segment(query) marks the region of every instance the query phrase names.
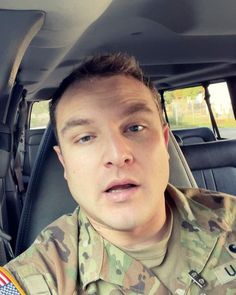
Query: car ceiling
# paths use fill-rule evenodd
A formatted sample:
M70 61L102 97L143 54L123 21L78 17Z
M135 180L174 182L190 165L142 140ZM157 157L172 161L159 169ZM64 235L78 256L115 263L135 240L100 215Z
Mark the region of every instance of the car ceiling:
M31 100L48 99L62 79L70 72L79 65L82 59L95 53L102 53L123 51L136 56L140 62L146 74L149 75L159 89L167 89L194 84L207 80L215 80L227 77L236 76L236 0L178 0L85 0L53 0L49 1L43 0L0 0L0 36L1 40L0 51L1 72L0 77L0 99L10 95L15 81L23 85L27 92L27 98Z

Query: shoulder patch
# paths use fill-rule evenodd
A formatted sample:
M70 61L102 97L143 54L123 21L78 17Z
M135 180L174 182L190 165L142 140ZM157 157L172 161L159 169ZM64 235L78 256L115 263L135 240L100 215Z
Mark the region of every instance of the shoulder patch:
M20 286L16 280L5 268L1 267L0 268L0 295L26 295L26 294Z

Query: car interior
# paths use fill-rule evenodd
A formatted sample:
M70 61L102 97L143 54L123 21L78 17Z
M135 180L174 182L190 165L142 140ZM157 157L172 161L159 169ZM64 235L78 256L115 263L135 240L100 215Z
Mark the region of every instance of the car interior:
M136 57L145 73L149 77L159 92L166 120L170 121L166 112L167 92L185 88L202 86L204 90L203 96L211 125L176 129L170 126L170 183L180 187L198 187L236 195L236 43L236 2L232 0L194 0L190 1L158 0L112 0L88 1L77 0L59 1L0 0L0 59L1 65L0 78L0 264L2 265L28 248L42 229L61 215L72 212L77 205L71 196L63 176L63 171L52 148L56 142L50 122L47 127L31 128L31 115L34 102L49 101L61 81L86 58L96 53L125 52ZM217 122L217 118L212 109L208 85L222 82L226 83L230 97L230 105L234 118L233 131L235 135L234 139L221 136Z

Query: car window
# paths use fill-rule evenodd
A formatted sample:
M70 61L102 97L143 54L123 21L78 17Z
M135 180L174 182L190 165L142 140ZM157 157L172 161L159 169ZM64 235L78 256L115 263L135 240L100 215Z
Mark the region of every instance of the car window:
M221 82L223 83L216 83L209 85L208 89L211 96L211 104L214 115L215 118L222 138L230 138L235 139L236 137L236 132L235 128L236 126L236 122L234 116L230 97L228 89L226 82Z
M49 112L48 107L49 101L38 101L40 102L36 102L33 104L30 119L30 129L41 128L45 128L47 125L49 121Z
M194 87L174 90L172 91L167 91L165 94L166 108L170 125L172 129L179 129L186 128L199 127L204 126L211 127L211 123L206 104L204 100L204 91L203 87L199 86L200 87Z
M170 125L172 129L183 129L197 127L207 127L212 128L209 112L204 97L204 88L200 86L188 88L180 89L165 92L166 109ZM209 85L210 100L213 113L222 138L236 138L236 131L235 133L236 122L234 118L231 102L226 82L216 83Z

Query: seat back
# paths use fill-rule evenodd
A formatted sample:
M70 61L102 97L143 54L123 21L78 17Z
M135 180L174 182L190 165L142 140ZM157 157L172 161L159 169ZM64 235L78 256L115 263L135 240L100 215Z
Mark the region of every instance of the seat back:
M40 145L37 158L31 176L25 201L19 228L16 246L15 254L18 255L30 246L40 231L46 226L61 215L72 212L77 205L71 196L63 176L63 169L57 158L55 153L52 148L56 143L51 126L49 126L45 132ZM171 135L169 147L170 157L170 169L171 173L170 178L171 182L176 185L189 187L196 186L196 184L179 147Z
M231 194L236 195L236 140L221 140L223 141L218 141L200 144L189 145L183 146L181 148L191 170L199 187Z
M9 233L8 214L7 209L6 186L6 176L9 169L10 160L11 158L12 140L10 128L6 125L4 124L0 124L0 265L2 265L7 262L7 259L9 259L5 245L6 245L6 241L4 237L5 233Z
M205 142L216 141L215 135L211 129L207 127L198 127L196 128L180 129L176 130L172 130L173 134L181 139L182 145L192 144Z
M169 182L177 187L186 187L184 188L193 187L197 187L197 184L190 169L186 160L175 138L172 133L171 131L170 133L170 138L168 148L169 153L170 157L169 165L170 167L170 171Z
M72 212L76 206L76 203L71 196L63 176L63 169L57 158L56 154L53 150L53 147L56 143L51 125L45 131L39 147L37 157L31 175L26 195L21 217L17 239L15 253L17 255L24 251L34 240L40 231L54 220L64 214Z
M32 170L33 169L38 150L40 144L44 133L45 132L45 128L40 128L36 129L28 129L26 130L25 139L25 153L23 166L23 170L24 176L23 174L24 181L27 187Z

